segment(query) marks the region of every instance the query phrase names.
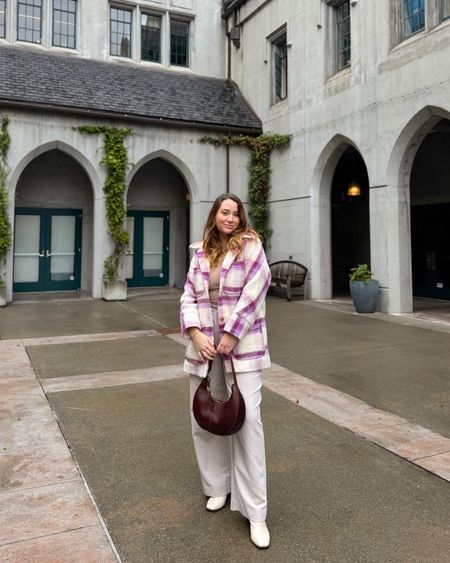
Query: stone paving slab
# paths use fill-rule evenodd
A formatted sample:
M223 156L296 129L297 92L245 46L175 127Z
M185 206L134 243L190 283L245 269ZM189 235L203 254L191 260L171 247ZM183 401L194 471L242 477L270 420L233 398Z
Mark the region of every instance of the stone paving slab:
M59 378L41 379L41 384L45 392L48 393L81 389L89 389L155 381L167 379L185 378L186 376L180 364L174 364L176 365L160 366L138 370L93 374Z
M111 550L103 531L94 526L64 532L5 545L0 547L0 561L7 563L117 563L117 558Z
M9 379L0 379L0 493L65 481L79 477L65 441L60 432L53 414L37 380L24 380L19 377L15 380Z
M79 342L56 345L52 344L48 345L28 346L27 351L31 359L37 376L41 378L64 377L76 375L97 374L102 372L125 371L175 363L181 363L183 359L183 350L173 342L164 336L148 336L113 340L106 340L90 342Z
M119 332L91 334L79 334L64 336L59 336L35 338L28 338L21 341L25 347L33 346L74 343L85 342L92 342L125 339L139 337L154 336L158 334L158 332L154 330L141 330L137 331Z
M97 561L114 561L116 558L88 492L54 416L38 382L22 343L14 341L11 349L6 342L0 342L0 352L9 351L8 361L0 363L0 561L21 563L58 561L52 558L59 546L64 546L59 552L58 557L64 557L64 553L72 554L63 561L77 561L76 555L82 557L90 544ZM83 545L71 545L71 541L87 540ZM89 561L82 558L78 561ZM74 528L79 530L73 534Z
M22 541L65 531L97 525L98 521L97 514L93 508L83 483L79 479L58 484L36 487L25 490L6 493L1 493L0 498L1 502L8 506L8 511L0 511L0 545Z
M2 379L11 378L34 379L35 375L27 354L22 342L19 340L9 340L4 342L0 341L0 382Z
M343 430L270 391L263 389L263 411L268 455L269 523L273 538L271 548L266 552L257 551L248 540L248 528L243 517L226 509L214 514L206 512L191 441L188 408L188 385L186 380L167 381L97 389L50 393L49 398L123 560L135 563L141 562L218 561L240 562L281 561L285 563L302 561L342 563L360 561L365 563L445 561L450 543L448 483L354 435Z
M411 424L405 421L403 424L359 432L360 435L403 457L408 460L417 462L424 458L441 454L446 452L450 452L450 439L442 436L420 426ZM450 465L447 467L440 467L443 476L450 474Z
M421 459L415 461L416 464L433 473L439 472L440 475L448 481L450 481L450 452L447 452Z

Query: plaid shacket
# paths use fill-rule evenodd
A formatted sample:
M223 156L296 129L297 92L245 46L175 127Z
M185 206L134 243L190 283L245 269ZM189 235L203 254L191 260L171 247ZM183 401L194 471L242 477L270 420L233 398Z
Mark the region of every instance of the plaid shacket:
M218 305L218 316L220 333L228 332L239 339L232 353L233 361L236 372L258 371L271 366L267 345L267 335L265 319L265 297L271 281L270 271L261 242L251 236L245 236L243 251L238 257L230 251L225 255L220 274ZM189 341L187 345L184 366L186 372L205 377L207 373L208 363L199 357L192 340L188 337L187 328L196 327L209 337L213 337L214 332L212 312L209 297L209 278L210 266L202 248L202 241L189 246L197 250L192 259L181 299L180 318L181 331ZM231 370L229 361L225 358L227 372Z

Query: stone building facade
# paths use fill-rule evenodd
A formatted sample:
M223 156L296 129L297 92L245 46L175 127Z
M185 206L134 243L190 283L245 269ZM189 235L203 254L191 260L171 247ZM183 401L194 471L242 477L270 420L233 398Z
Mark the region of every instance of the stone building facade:
M414 294L450 299L449 209L450 205L450 6L449 0L304 0L166 0L106 1L0 0L0 62L5 77L0 83L0 113L9 115L11 140L9 186L15 245L6 265L9 300L14 291L56 289L51 280L24 287L31 262L35 262L34 275L50 267L51 248L29 244L40 228L43 241L71 225L70 246L76 233L80 242L79 270L74 284L100 298L103 261L112 249L106 227L100 138L82 136L77 129L80 125L103 124L134 129L126 144L132 165L127 178L128 229L135 235L126 266L129 285L162 284L181 286L186 271L186 240L199 238L208 207L217 194L230 189L246 200L248 155L243 148L212 147L198 142L203 135L272 132L293 135L289 146L273 153L270 205L272 235L267 248L270 260L293 258L309 267L307 297L322 300L345 293L349 267L367 261L381 285L380 310L395 313L412 311ZM64 248L60 247L60 263L54 272L64 275ZM349 184L357 182L359 195L349 191ZM145 276L145 259L152 265Z
M221 0L211 0L199 6L195 0L165 0L126 2L74 0L1 0L0 5L0 115L8 116L11 141L8 157L10 172L8 181L14 241L5 269L8 301L18 292L82 290L95 297L101 297L103 263L114 247L108 234L104 188L103 136L81 134L79 126L92 125L133 129L125 141L130 165L126 179L127 228L131 239L122 274L130 287L161 285L182 287L186 275L188 240L201 238L203 222L211 201L227 188L226 155L198 141L205 135L240 133L255 135L261 132L261 123L235 86L225 79L225 38ZM236 158L245 172L245 154Z
M293 258L308 266L310 273L308 296L313 299L326 299L345 291L349 269L362 261L369 263L381 286L380 308L391 313L411 312L413 294L450 299L450 232L447 226L450 209L450 3L445 0L354 0L324 0L297 2L286 0L231 0L226 3L226 17L230 40L230 74L261 119L265 131L289 133L293 136L289 148L272 155L271 219L273 232L269 252L272 260ZM348 183L358 180L361 196L347 196Z

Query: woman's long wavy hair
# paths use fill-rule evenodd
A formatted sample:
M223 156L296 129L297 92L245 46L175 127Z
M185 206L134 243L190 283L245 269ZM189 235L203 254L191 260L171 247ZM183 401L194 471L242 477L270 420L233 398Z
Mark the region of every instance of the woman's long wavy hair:
M243 239L244 235L250 235L258 238L257 233L249 227L247 216L243 205L241 201L236 195L229 193L224 193L216 198L209 213L204 230L203 239L203 249L206 257L209 259L211 267L216 266L222 257L227 251L231 251L238 256L242 251L244 243ZM237 228L233 231L228 240L226 248L223 248L220 238L220 234L216 226L216 216L221 204L226 200L231 200L237 204L238 211L240 222Z

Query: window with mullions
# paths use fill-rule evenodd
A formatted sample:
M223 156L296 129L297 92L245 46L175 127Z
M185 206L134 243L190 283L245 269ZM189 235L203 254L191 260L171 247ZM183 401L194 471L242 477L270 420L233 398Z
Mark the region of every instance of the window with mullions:
M141 14L141 59L146 61L161 62L161 18L162 17L148 14Z
M35 43L41 43L41 31L42 9L42 0L18 0L17 5L17 40Z
M273 41L274 65L275 101L281 101L287 97L287 45L286 34L284 34Z
M442 21L444 19L450 18L450 0L441 0L441 17Z
M76 11L77 5L76 0L53 0L53 45L55 46L71 48L75 48L76 36Z
M346 0L335 7L336 21L336 69L339 70L349 65L351 58L351 31L350 8L350 4L349 0Z
M407 37L425 28L425 0L402 0L402 31L403 37Z
M110 54L115 56L131 58L131 36L132 12L129 10L111 7L110 12Z
M170 24L170 64L174 65L187 67L189 64L189 23L181 20L171 19Z
M4 38L6 35L6 0L0 0L0 38Z

